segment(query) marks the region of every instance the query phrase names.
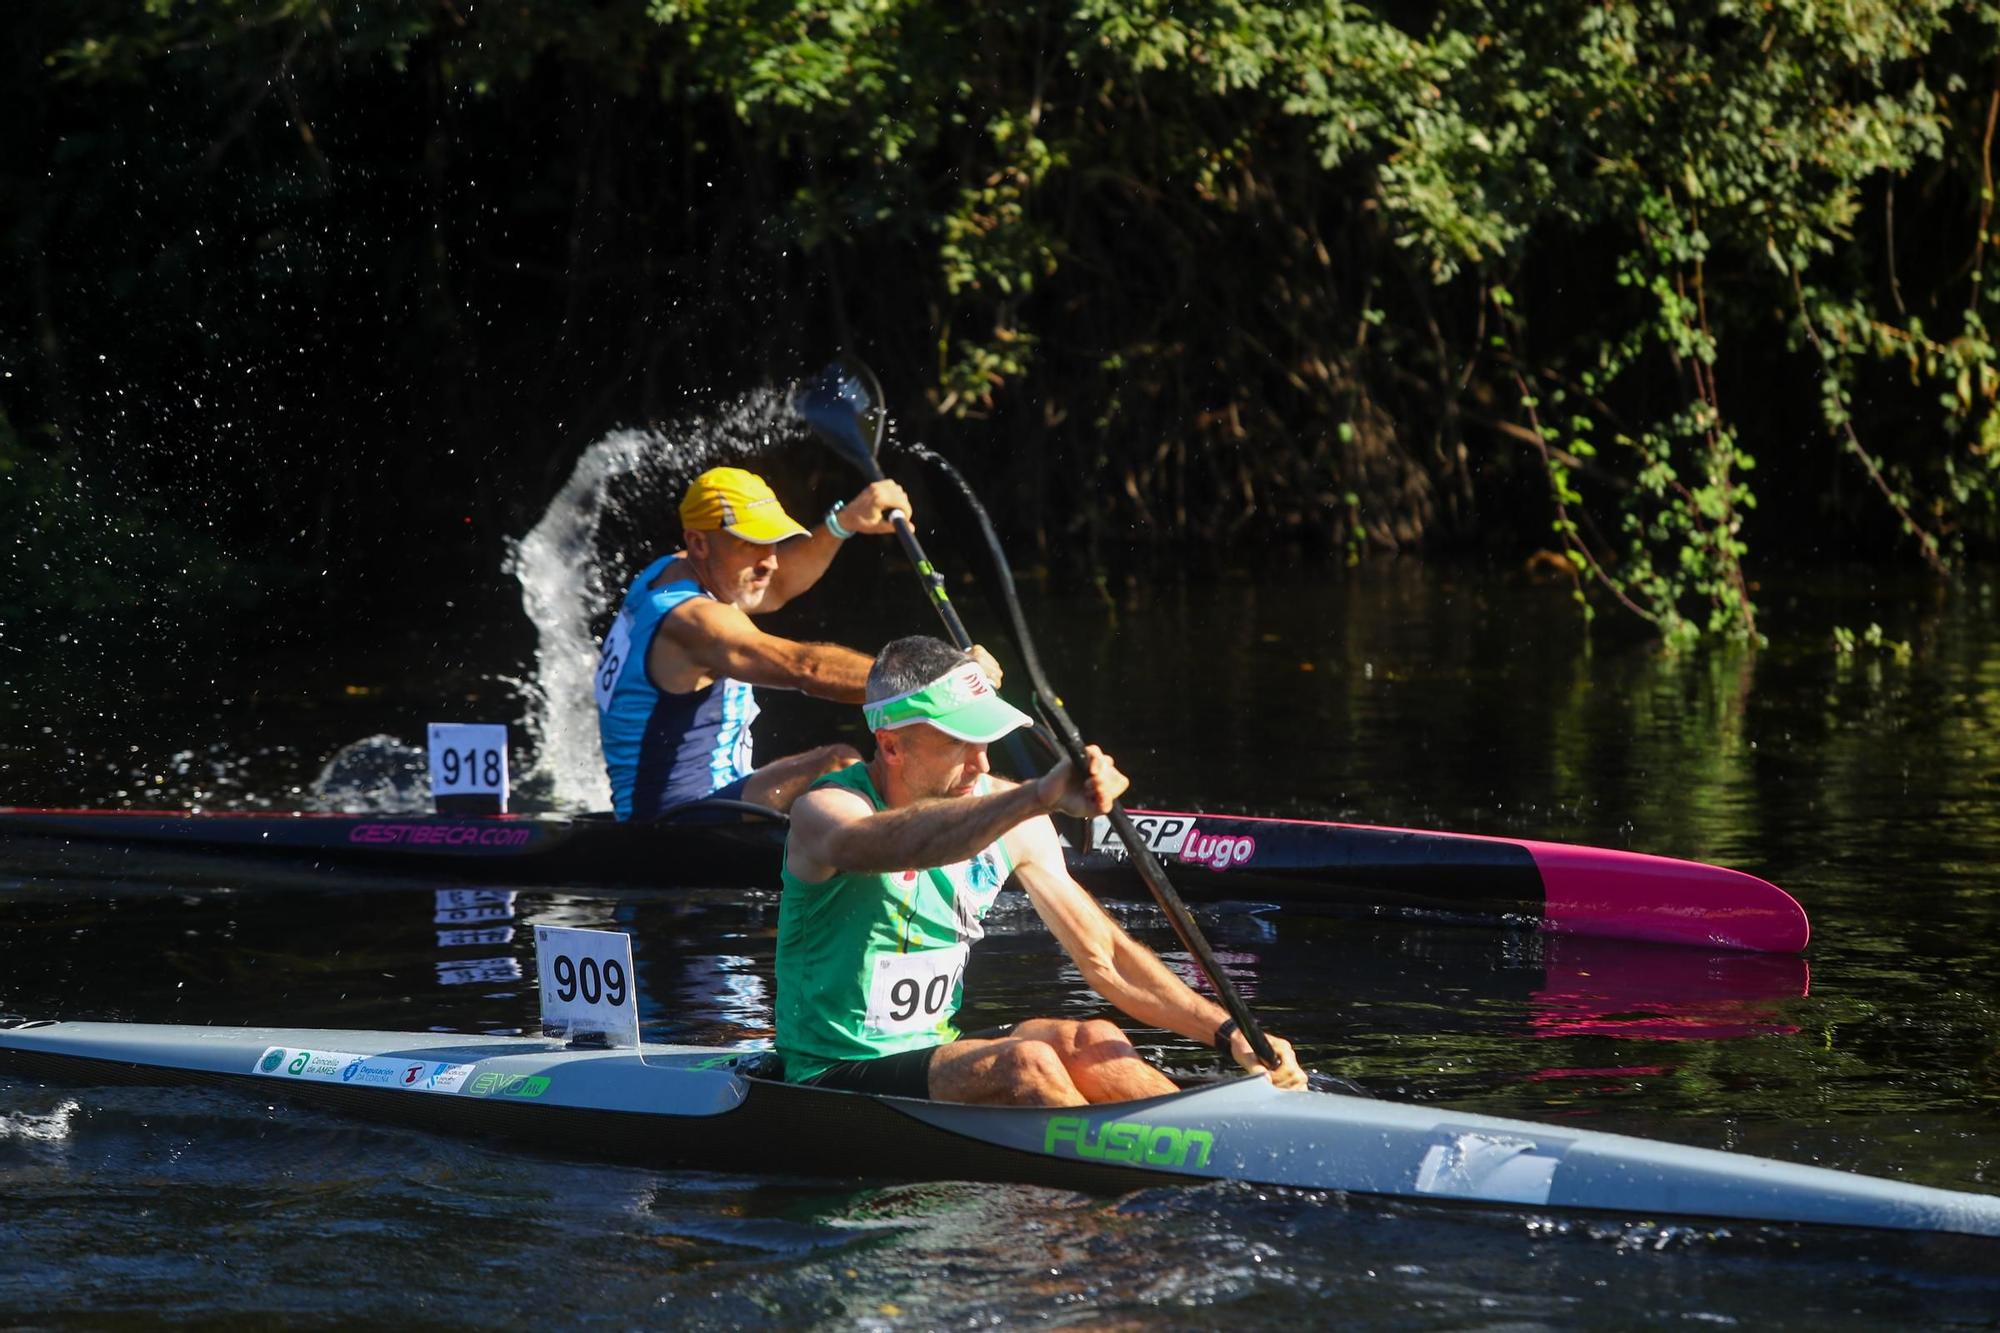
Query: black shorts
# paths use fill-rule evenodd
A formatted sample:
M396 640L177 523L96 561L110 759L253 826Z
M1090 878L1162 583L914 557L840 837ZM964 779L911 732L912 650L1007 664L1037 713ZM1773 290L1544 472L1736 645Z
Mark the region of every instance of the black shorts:
M839 1062L813 1077L804 1081L805 1085L874 1095L924 1099L929 1097L928 1065L937 1047L926 1047L871 1059Z
M802 1081L804 1085L877 1095L922 1099L929 1099L929 1062L939 1047L933 1046L865 1060L838 1062L814 1077ZM1013 1032L1013 1024L961 1034L961 1039L992 1040L1006 1037Z

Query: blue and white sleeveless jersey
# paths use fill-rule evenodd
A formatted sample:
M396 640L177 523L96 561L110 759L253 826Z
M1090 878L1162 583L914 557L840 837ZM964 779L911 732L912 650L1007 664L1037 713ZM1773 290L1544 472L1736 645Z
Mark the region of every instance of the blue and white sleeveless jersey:
M680 694L659 690L646 671L646 659L658 627L670 612L691 599L711 596L691 577L654 588L650 586L677 555L658 558L636 576L604 641L594 682L602 747L618 818L645 820L682 801L701 798L749 774L753 770L751 724L760 712L750 685L721 676L702 689Z

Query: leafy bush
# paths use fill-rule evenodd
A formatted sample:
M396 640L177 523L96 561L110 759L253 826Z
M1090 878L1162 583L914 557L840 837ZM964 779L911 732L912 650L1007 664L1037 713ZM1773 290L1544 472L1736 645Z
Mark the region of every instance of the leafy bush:
M928 413L987 449L973 468L1050 547L1072 541L1089 561L1134 531L1223 545L1286 532L1350 553L1477 539L1554 545L1582 603L1622 606L1673 642L1756 634L1749 542L1802 552L1891 531L1937 570L1999 535L1992 203L2000 10L1966 0L1445 0L1433 7L1268 0L983 0L658 0L320 4L313 0L150 0L76 6L54 66L74 80L149 80L175 65L265 79L310 158L314 90L361 66L435 80L467 97L545 105L541 70L684 113L637 164L777 202L781 224L744 242L771 262L809 256L793 294L826 292L837 332L923 365Z

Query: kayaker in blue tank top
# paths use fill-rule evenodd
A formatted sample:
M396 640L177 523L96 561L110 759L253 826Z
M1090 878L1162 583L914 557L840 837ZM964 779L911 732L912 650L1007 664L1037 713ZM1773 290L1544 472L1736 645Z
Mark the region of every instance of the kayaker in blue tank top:
M634 578L602 646L594 682L601 742L618 818L647 820L678 804L705 797L733 797L784 810L814 779L860 760L853 747L836 743L755 766L750 728L759 711L752 686L795 689L830 701L859 704L872 659L839 644L796 642L764 633L750 619L776 610L816 584L848 537L892 533L891 511L912 512L907 494L894 481L875 482L844 504L836 504L811 532L790 517L764 480L739 468L715 468L694 479L680 506L686 549L653 561ZM991 672L991 657L976 649Z

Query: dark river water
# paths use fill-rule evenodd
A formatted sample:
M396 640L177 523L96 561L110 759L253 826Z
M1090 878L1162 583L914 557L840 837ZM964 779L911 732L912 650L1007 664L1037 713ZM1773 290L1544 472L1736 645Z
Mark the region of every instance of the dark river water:
M1139 804L1303 815L1587 842L1721 862L1774 879L1806 904L1816 931L1805 958L1744 956L1222 904L1197 913L1247 996L1313 1069L1349 1077L1382 1095L1643 1134L2000 1193L2000 617L1988 574L1947 593L1866 574L1766 580L1767 648L1673 660L1607 632L1587 639L1561 590L1501 574L1380 563L1352 571L1291 571L1103 600L1028 594L1071 712L1132 771ZM609 1167L328 1118L216 1092L47 1087L0 1077L0 1324L162 1322L942 1327L1040 1324L1426 1328L2000 1326L2000 1243L1480 1211L1218 1185L1101 1196L959 1183L883 1186L855 1176L884 1145L830 1144L824 1180ZM649 1039L756 1042L769 1037L776 895L673 889L615 895L562 884L504 892L407 886L43 879L0 861L0 1009L37 1016L483 1031L533 1026L532 924L602 925L632 932ZM379 733L416 743L429 718L511 720L526 656L519 635L466 624L440 636L211 650L113 688L50 645L0 706L0 799L17 803L282 808L310 801L321 763L342 744ZM969 974L973 1024L1100 1011L1022 900L1007 898ZM908 583L847 579L786 629L849 638L926 628ZM764 753L858 726L839 709L784 698L770 702ZM1211 1070L1202 1052L1141 1032L1142 1045L1179 1074ZM1150 909L1117 908L1128 928L1170 956L1173 936Z

